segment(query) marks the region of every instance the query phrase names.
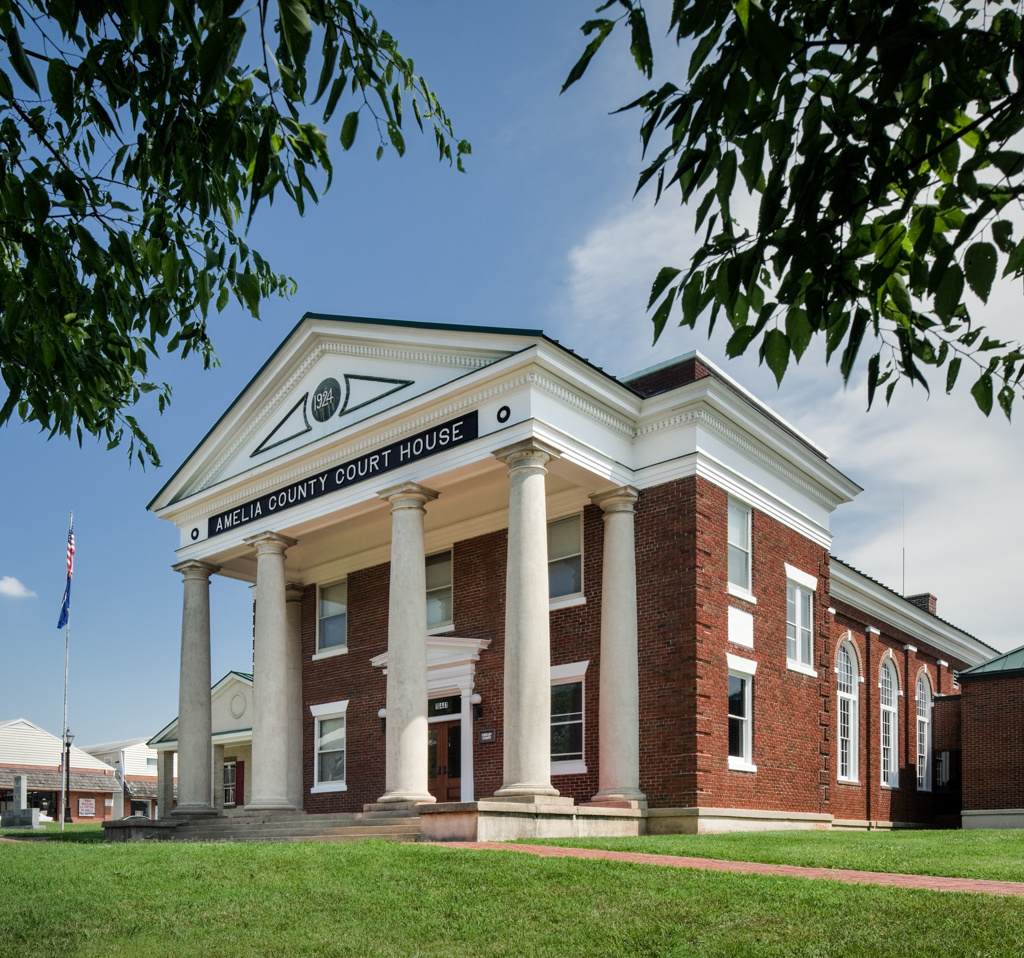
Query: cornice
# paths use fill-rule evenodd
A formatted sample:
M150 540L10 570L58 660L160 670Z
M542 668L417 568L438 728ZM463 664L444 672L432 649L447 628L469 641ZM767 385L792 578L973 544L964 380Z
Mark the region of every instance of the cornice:
M188 496L206 487L210 478L217 475L222 468L236 456L238 452L266 422L277 408L278 404L286 398L309 371L324 355L331 354L397 361L406 361L432 365L457 366L474 370L490 364L502 357L478 357L376 345L364 345L333 341L321 341L315 345L306 357L264 405L263 409L237 437L224 453L192 484L184 495Z

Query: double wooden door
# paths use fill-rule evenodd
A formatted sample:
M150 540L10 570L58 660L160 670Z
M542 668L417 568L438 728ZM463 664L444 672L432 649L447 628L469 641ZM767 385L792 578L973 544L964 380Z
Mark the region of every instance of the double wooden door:
M428 728L428 789L438 802L461 802L461 721L441 723L431 723Z

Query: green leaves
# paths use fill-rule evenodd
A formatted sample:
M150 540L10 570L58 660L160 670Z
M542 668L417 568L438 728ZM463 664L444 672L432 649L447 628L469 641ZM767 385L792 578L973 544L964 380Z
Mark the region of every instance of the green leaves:
M675 186L684 204L694 203L698 245L683 273L662 270L648 303L656 340L671 318L691 328L706 314L708 331L723 311L733 326L726 348L737 356L758 341L760 357L779 379L788 369L790 353L799 360L815 336L824 335L826 362L838 352L843 380L859 378L864 341L873 340L867 364L869 403L884 382L887 403L899 381L927 386L929 369L947 367L947 389L953 389L964 363L973 368L975 401L988 412L997 401L1007 416L1024 377L1024 346L987 337L971 315L974 295L989 303L997 273L1024 279L1024 241L1014 242L1013 221L1000 212L1024 201L1024 152L1014 138L1024 127L1024 59L1020 16L1001 0L946 4L939 13L931 0L879 4L873 0L760 2L756 0L673 0L668 25L681 50L674 78L622 108L638 110L645 157L636 192L652 182L655 204ZM616 24L646 22L639 0L615 0L619 20L592 20L583 26L591 40L565 85L578 79ZM736 202L737 171L756 202ZM785 312L785 327L767 328L775 308Z
M604 20L587 21L581 28L586 37L596 31L597 35L586 47L583 54L571 70L561 89L560 94L582 77L594 56L607 37L612 32L616 21ZM642 68L638 59L638 67Z
M256 318L264 298L294 293L295 282L276 272L247 242L238 222L247 227L262 200L283 193L300 213L330 184L334 171L329 146L339 131L320 129L307 113L306 89L326 98L324 124L344 105L347 118L339 124L343 151L352 148L359 116L378 127L377 154L408 149L401 119L411 101L420 130L428 122L439 157L462 170L471 145L457 136L439 100L367 8L340 0L241 5L235 0L207 5L190 0L135 0L127 6L30 0L0 16L14 76L0 71L0 244L9 254L0 258L0 373L7 391L0 405L0 426L14 416L36 422L50 435L96 436L112 447L124 442L131 457L157 464L158 454L129 409L152 393L161 412L172 398L170 386L152 381L146 364L162 351L200 355L205 367L216 365L210 307L227 310L232 300ZM33 65L46 63L46 90L40 90ZM312 51L313 33L324 39L317 58ZM31 41L17 32L33 22Z

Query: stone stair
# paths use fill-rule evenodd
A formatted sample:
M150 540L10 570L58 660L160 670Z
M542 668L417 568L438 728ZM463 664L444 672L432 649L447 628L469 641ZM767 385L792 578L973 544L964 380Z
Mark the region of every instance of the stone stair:
M420 818L413 808L397 808L393 810L340 814L307 814L303 812L246 812L242 810L210 818L190 819L173 830L173 841L272 841L276 842L299 841L342 842L374 838L403 842L417 842L420 837Z

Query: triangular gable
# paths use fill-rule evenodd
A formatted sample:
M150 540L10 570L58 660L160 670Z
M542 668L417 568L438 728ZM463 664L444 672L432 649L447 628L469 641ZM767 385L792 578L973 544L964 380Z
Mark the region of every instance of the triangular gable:
M375 415L408 402L529 346L527 338L542 338L540 331L409 323L307 314L152 502L151 507L168 505L351 427Z
M212 733L216 735L234 731L252 729L252 674L232 670L215 683L211 689L211 705ZM178 716L146 742L149 747L158 748L161 744L176 743L177 739ZM236 695L240 695L244 698L245 709L232 708L232 701Z
M56 767L62 764L63 745L60 738L28 720L21 718L0 722L0 765L47 767ZM71 769L109 772L109 767L103 762L73 745L71 751Z

